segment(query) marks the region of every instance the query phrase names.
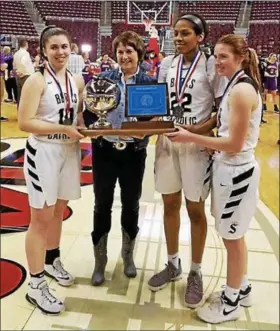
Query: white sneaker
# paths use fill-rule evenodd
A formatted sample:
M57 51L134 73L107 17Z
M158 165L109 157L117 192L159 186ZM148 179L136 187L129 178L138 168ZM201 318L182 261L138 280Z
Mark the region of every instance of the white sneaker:
M239 297L234 303L223 294L219 297L218 297L208 305L205 304L204 306L197 309L197 314L200 319L206 322L214 324L235 320L239 318L241 313L241 309L239 301Z
M65 270L61 261L59 257L57 257L54 261L52 265L45 264L44 268L45 272L46 275L50 277L55 279L60 285L65 286L69 286L73 284L75 280L75 278L69 273Z
M244 307L251 307L253 303L252 296L252 292L251 294L252 289L251 285L248 285L247 289L243 291L241 289L239 295L240 305ZM221 296L226 286L227 285L223 285L222 288L222 290L214 292L208 297L207 301L211 302L216 299L216 298Z
M26 298L28 302L39 308L42 312L46 314L55 315L60 313L65 310L65 307L63 303L49 292L49 287L46 281L47 280L41 280L43 281L37 285L39 286L35 287L34 288L32 283L29 283L29 289L27 295L26 293Z

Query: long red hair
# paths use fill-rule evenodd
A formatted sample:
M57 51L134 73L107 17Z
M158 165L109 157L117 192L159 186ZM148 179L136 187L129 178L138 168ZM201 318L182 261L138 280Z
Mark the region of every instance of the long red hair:
M240 36L232 34L227 34L229 35L222 36L217 42L217 44L225 44L231 46L231 48L233 52L233 54L244 57L244 60L242 62L242 67L247 75L253 79L260 91L261 89L261 81L258 64L258 59L256 54L254 50L248 47L244 38Z

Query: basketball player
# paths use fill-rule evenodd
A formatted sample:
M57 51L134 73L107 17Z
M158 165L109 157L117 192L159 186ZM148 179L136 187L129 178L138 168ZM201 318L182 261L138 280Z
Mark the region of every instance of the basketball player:
M268 58L266 62L265 72L264 74L265 78L264 85L264 95L265 101L267 98L267 94L270 93L272 94L272 99L274 106L274 111L275 113L279 113L279 109L277 103L277 86L278 68L277 55L272 53L271 53ZM266 105L264 105L264 110L266 110Z
M185 303L193 309L199 305L203 297L203 287L201 271L201 265L207 230L206 218L204 210L204 202L209 193L211 159L206 150L195 144L184 144L172 143L166 136L162 136L157 140L155 167L155 189L162 194L164 206L164 225L167 244L168 262L165 269L152 277L148 282L149 288L153 291L160 290L170 282L182 278L182 270L178 252L178 242L180 223L181 189L184 193L188 212L191 224L191 236L192 258L191 269L188 277L185 298ZM176 49L178 55L165 58L161 64L159 75L159 82L168 82L170 103L172 115L171 119L197 133L206 134L216 125L216 118L211 116L214 100L222 95L224 88L223 80L218 80L215 71L215 61L208 61L198 46L207 36L208 28L204 18L197 14L182 15L175 25L174 32L174 38Z
M25 152L24 171L31 210L31 216L30 225L26 237L26 252L31 279L26 299L46 314L57 314L64 310L64 304L49 292L48 284L44 277L44 273L53 278L62 286L70 286L74 281L74 277L64 269L60 259L60 252L59 248L63 215L69 200L80 198L80 152L79 139L84 138L78 131L76 125L83 125L82 112L82 102L79 96L83 89L84 85L82 77L74 77L66 70L67 62L70 52L70 36L65 30L50 25L41 33L40 44L41 53L47 61L45 68L40 72L36 72L28 78L23 88L23 92L19 107L19 125L21 130L32 133L27 141Z
M218 74L227 77L229 82L222 98L218 112L218 132L217 137L210 137L194 134L182 128L178 132L167 134L172 142L193 143L216 150L214 155L212 185L212 212L216 221L216 229L223 239L227 252L227 283L224 291L214 293L210 298L211 304L198 308L197 313L202 320L211 323L218 323L236 319L241 315L240 306L250 307L252 303L251 290L247 275L247 249L244 236L248 229L251 220L255 213L258 197L258 190L260 171L254 155L254 151L258 141L262 106L262 99L260 94L261 82L254 51L248 48L243 38L237 35L227 35L220 38L217 43L215 49L216 65Z

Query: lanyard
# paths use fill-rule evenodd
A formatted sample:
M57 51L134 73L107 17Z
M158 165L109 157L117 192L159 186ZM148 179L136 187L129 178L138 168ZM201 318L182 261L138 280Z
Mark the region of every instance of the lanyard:
M180 55L179 61L178 62L176 75L175 82L175 90L178 103L181 103L183 100L184 93L187 87L189 81L202 55L201 51L199 50L195 55L193 59L186 75L182 83L183 59L184 61L183 55Z
M224 92L221 98L219 109L217 113L217 117L218 119L221 115L221 111L222 109L221 107L223 100L229 89L233 87L236 83L245 73L243 69L242 69L238 71L237 71L228 83Z
M73 92L71 83L70 79L67 74L67 69L65 72L66 90L66 95L63 93L61 85L57 79L55 75L55 72L53 68L48 64L47 69L48 73L49 73L56 83L60 93L60 94L63 104L66 100L66 107L65 109L67 117L70 112L70 107L69 88L69 84L70 86L71 100L73 96Z
M238 71L237 71L228 83L223 94L221 98L221 100L220 104L221 104L224 97L228 91L230 87L232 87L245 73L243 69L242 69Z

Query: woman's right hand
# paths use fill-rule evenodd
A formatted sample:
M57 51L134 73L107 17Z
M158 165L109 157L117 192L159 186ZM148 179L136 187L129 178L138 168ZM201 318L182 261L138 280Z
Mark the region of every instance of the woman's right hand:
M84 138L84 136L78 131L77 127L70 125L65 125L64 133L68 135L71 139L75 140L79 140Z

